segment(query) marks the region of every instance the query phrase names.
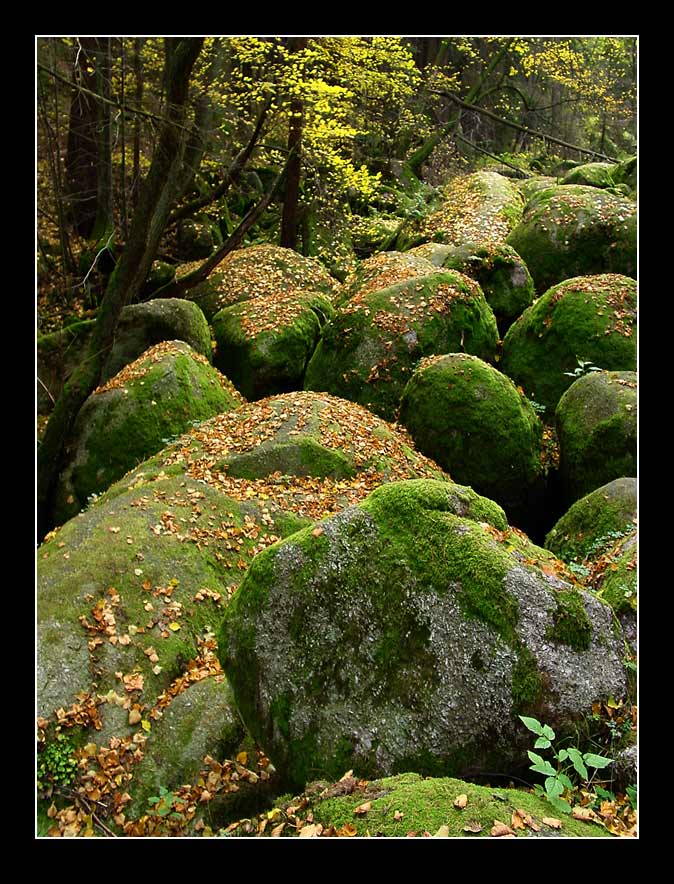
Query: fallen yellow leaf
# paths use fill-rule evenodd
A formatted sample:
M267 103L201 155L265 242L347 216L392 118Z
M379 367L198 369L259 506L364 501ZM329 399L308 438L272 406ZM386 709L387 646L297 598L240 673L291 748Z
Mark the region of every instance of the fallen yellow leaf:
M453 803L454 807L459 808L457 809L462 809L466 807L468 802L468 796L465 794L459 794L455 799Z

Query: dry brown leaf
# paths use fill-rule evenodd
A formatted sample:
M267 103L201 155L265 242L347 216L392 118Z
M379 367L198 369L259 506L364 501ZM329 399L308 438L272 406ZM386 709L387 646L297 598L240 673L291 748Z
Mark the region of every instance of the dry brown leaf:
M403 813L397 810L394 813L394 820L399 821L403 819L404 815Z
M457 809L462 809L466 807L468 802L468 796L462 793L456 797L453 803L454 807L459 808Z
M339 780L340 783L349 779L353 776L353 770L348 770Z
M318 526L311 531L312 535L316 537L321 536L324 532L324 531L323 527L319 526Z
M368 813L371 808L371 802L365 802L354 809L353 814L363 815Z
M483 827L477 820L471 820L463 827L463 831L473 833L478 833L482 831Z
M323 830L323 826L319 823L317 824L310 824L303 827L300 831L299 836L300 838L319 837Z
M598 816L592 809L583 807L574 807L572 811L572 818L585 821L600 821Z
M276 826L271 830L271 837L280 837L281 833L283 830L286 824L284 821Z
M511 836L516 837L516 833L506 824L497 820L494 820L494 824L490 831L491 837L502 837Z
M511 818L511 825L513 829L518 829L525 830L525 821L517 810L512 813Z
M129 717L128 721L131 726L140 722L142 717L141 713L136 709L131 709L129 713Z
M547 817L542 818L543 825L544 824L551 828L556 829L560 829L562 824L560 820L555 818Z
M350 823L347 823L339 829L336 833L337 837L353 837L357 835L357 828Z
M525 810L521 809L517 809L516 813L517 813L524 823L524 824L530 828L534 831L539 831L540 828L533 819Z

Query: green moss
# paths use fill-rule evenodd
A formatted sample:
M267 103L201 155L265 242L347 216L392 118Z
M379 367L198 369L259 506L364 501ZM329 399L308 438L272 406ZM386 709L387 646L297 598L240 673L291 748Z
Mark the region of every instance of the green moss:
M513 671L512 680L513 713L517 715L522 714L530 715L539 708L543 692L543 679L537 663L533 655L523 644L519 646L516 666Z
M585 610L581 596L577 590L570 589L558 591L555 595L556 609L553 615L553 625L546 634L546 638L565 644L578 651L588 650L592 637L592 627L588 616Z
M313 792L310 808L316 823L320 822L325 828L333 826L338 830L345 826L354 827L358 837L375 836L406 838L410 832L420 837L427 833L433 836L446 826L448 838L488 838L496 820L511 825L511 817L516 810L522 810L529 814L540 830L536 833L530 828L514 830L518 838L527 838L532 835L566 837L611 837L605 828L568 817L563 818L558 832L543 824L543 818L557 816L549 803L525 791L509 788L482 786L452 778L424 779L417 773L402 773L396 776L370 782L364 787L346 795L336 795L337 789L327 787L318 798ZM467 803L464 810L454 806L455 799L462 794L466 795ZM354 814L355 808L366 802L370 803L370 810L364 814ZM276 806L284 807L291 803L285 800ZM292 804L297 806L300 800L293 798ZM475 831L466 831L469 824Z
M605 557L606 567L597 595L603 601L611 607L616 615L633 614L637 611L637 594L638 590L637 569L637 555L636 534L632 534L630 538L619 540L612 549L607 552Z
M508 511L530 506L533 487L541 475L542 426L531 405L506 376L477 358L462 354L452 354L421 362L404 390L401 401L400 420L409 430L419 450L433 459L457 481L474 487L477 492L497 501Z

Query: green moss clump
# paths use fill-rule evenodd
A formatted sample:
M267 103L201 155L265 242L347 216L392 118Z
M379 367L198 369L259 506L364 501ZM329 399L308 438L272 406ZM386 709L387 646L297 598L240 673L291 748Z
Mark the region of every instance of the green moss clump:
M369 782L346 794L338 782L333 787L321 782L306 793L315 824L321 823L325 829L334 826L338 831L347 826L358 837L382 837L397 838L441 834L451 838L489 838L495 822L499 821L511 826L512 815L518 810L530 815L538 830L528 827L513 830L518 838L543 837L611 837L604 827L564 816L557 831L542 823L544 818L557 816L546 800L519 789L484 786L452 778L422 778L419 774L406 772L395 776ZM296 807L302 803L299 796L279 801L276 806L283 810L290 805ZM463 810L455 806L455 798L465 794L468 802ZM367 802L371 805L367 813L355 813L356 808ZM289 836L294 830L286 826L286 831Z
M634 371L636 367L636 280L614 274L602 274L567 280L546 292L511 326L503 342L503 352L500 369L524 389L529 396L552 412L563 394L575 380L579 360L589 362L598 369Z
M614 178L614 171L617 170L617 165L613 163L599 162L593 162L578 166L568 171L564 176L561 183L564 185L572 184L579 185L585 185L600 188L609 188L614 186L617 182Z
M554 625L545 636L550 639L565 644L577 651L588 650L592 637L592 627L580 595L576 589L557 591L555 597L557 606L553 616Z
M321 339L307 368L304 385L307 390L321 390L361 404L375 413L389 420L394 420L402 391L418 359L431 354L466 351L488 360L495 357L498 332L494 315L477 283L458 272L445 271L417 277L392 286L353 297L324 328Z
M629 537L618 540L614 545L605 555L600 565L601 575L597 582L597 596L603 601L608 604L621 619L626 615L635 616L638 602L637 557L637 548L636 535L634 531Z

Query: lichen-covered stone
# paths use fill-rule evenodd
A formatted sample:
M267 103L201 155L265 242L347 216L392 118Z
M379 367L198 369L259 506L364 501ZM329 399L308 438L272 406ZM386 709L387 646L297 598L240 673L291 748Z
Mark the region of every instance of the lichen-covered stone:
M157 344L92 393L81 408L66 447L65 464L59 478L52 511L54 524L61 524L80 510L90 496L102 492L134 466L162 448L170 437L183 433L192 423L239 406L244 400L230 383L199 354L181 340Z
M453 179L442 191L442 202L439 209L399 235L396 247L402 251L428 241L459 245L470 243L491 244L503 242L522 216L523 201L516 184L510 179L491 171L481 171Z
M450 354L421 360L404 390L400 410L400 420L410 432L418 449L433 459L457 481L498 502L516 524L521 525L521 517L532 508L532 500L542 489L542 425L532 406L508 377L476 357L465 354Z
M373 291L365 290L352 298L323 329L322 337L306 370L304 389L329 392L363 405L386 419L394 419L402 391L420 357L443 353L466 351L487 360L494 359L498 335L495 318L478 284L468 277L454 271L438 271Z
M335 313L329 298L319 293L298 290L280 291L273 294L250 299L220 310L212 320L214 336L217 343L216 365L235 385L246 398L252 400L275 394L302 388L306 366L315 349L322 327Z
M581 370L580 361L599 369L635 371L636 367L637 283L632 279L615 273L569 279L545 292L509 329L504 339L500 369L525 389L527 395L546 407L550 416L561 396L571 385Z
M334 827L338 832L346 830L354 837L374 837L405 838L411 837L492 838L492 831L497 821L512 827L513 816L520 819L520 825L510 830L519 838L580 838L612 837L605 827L566 816L559 820L559 828L542 820L556 817L556 813L548 801L527 791L511 788L483 786L449 777L422 778L418 773L402 773L396 776L365 782L350 778L331 785L324 782L312 783L303 794L277 803L280 810L300 806L313 813L313 826L321 825L324 831ZM466 808L457 807L454 802L461 794L466 796ZM286 827L281 837L297 836L291 827ZM368 812L356 810L369 803Z
M607 188L612 187L618 182L614 180L613 174L617 167L616 163L600 162L593 162L578 166L568 171L562 179L561 184L566 185L572 184L577 185L584 185L601 188Z
M459 271L476 280L482 289L486 299L494 313L502 333L531 305L534 299L534 286L532 278L523 260L510 246L504 244L488 245L469 244L458 247L454 247L446 254L443 264L445 268Z
M541 191L530 200L526 207L521 221L509 235L507 241L524 260L533 278L537 292L542 293L551 286L575 276L610 272L635 277L637 268L636 257L637 232L636 207L632 201L590 186L568 184Z
M620 537L632 531L637 518L637 478L618 478L596 489L575 502L557 522L545 538L545 547L567 563L581 563L586 559L595 559L603 554Z
M600 371L589 374L576 380L561 398L556 410L556 421L560 452L560 472L566 500L571 503L614 479L637 475L637 377L635 372Z
M226 256L203 283L193 287L186 293L186 297L200 306L209 322L219 310L238 302L293 289L304 289L323 293L332 298L335 292L336 282L318 261L304 257L290 249L264 244L237 249ZM175 273L178 280L196 268L199 264L189 263L179 267Z
M462 506L458 516L452 484L425 481L385 484L359 505L301 531L257 557L226 610L219 634L219 655L247 727L289 783L300 786L319 775L337 779L348 768L365 778L412 770L424 774L463 776L477 770L504 771L525 760L530 738L516 715L533 714L563 735L590 714L592 702L609 694L620 696L625 690L621 638L614 633L610 608L531 564L509 542L509 534L486 524L480 511Z

